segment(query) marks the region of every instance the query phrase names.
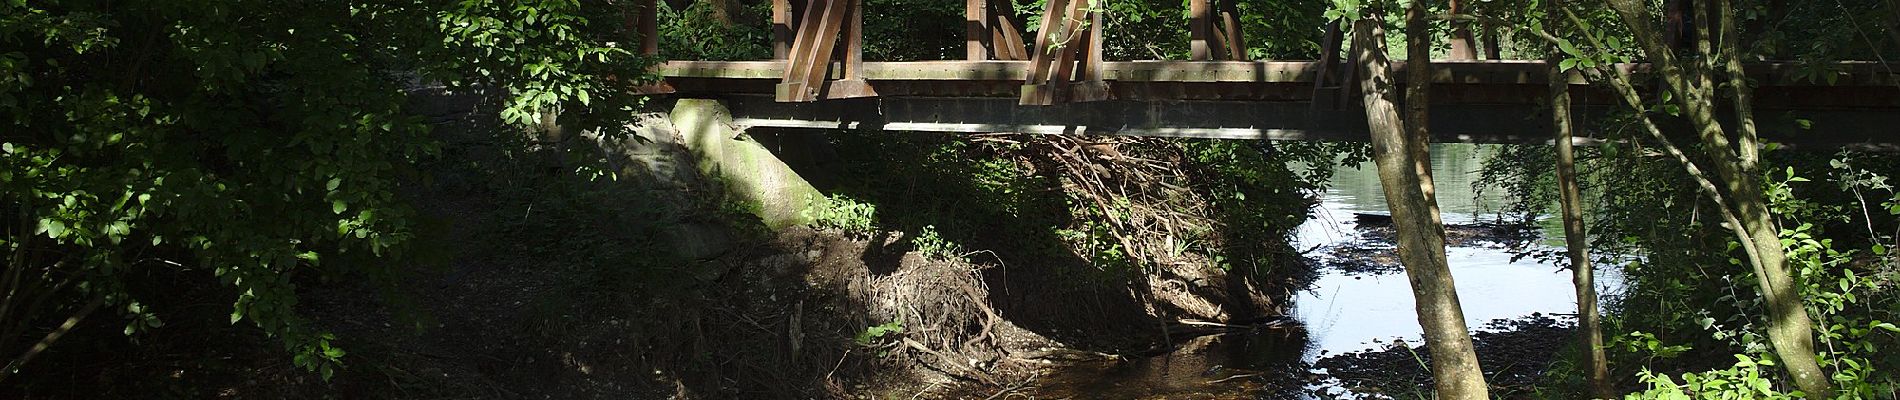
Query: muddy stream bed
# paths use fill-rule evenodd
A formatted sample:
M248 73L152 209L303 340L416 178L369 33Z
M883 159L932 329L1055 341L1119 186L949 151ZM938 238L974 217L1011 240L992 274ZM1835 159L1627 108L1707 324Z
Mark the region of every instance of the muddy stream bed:
M1038 380L1037 398L1146 399L1402 399L1426 397L1430 379L1410 287L1394 252L1385 203L1370 163L1357 168L1339 168L1311 219L1299 228L1296 242L1318 273L1308 290L1297 293L1293 319L1204 336L1172 338L1175 346L1162 354L1107 363L1077 365ZM1575 300L1569 272L1531 257L1513 259L1512 245L1536 251L1558 250L1562 235L1549 220L1530 227L1493 224L1502 201L1492 196L1478 197L1471 188L1485 148L1478 145L1434 145L1433 158L1438 194L1448 228L1448 256L1468 326L1472 328L1482 364L1498 398L1517 398L1548 369L1557 352L1573 339ZM1618 282L1612 271L1601 271L1598 283L1600 293L1613 293Z

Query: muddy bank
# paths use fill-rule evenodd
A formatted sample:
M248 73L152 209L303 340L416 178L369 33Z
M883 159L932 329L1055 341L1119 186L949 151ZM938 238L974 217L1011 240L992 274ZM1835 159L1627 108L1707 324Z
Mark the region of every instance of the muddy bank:
M1502 398L1522 398L1526 396L1561 350L1575 341L1574 317L1535 314L1525 317L1493 321L1475 330L1473 337L1480 363L1495 396ZM1429 368L1430 358L1427 346L1395 340L1383 344L1385 348L1323 356L1313 365L1337 386L1324 391L1344 398L1356 395L1376 395L1404 398L1431 393L1432 380Z
M1355 217L1354 236L1348 240L1316 247L1309 254L1317 253L1315 258L1322 267L1350 273L1390 274L1403 272L1396 250L1396 229L1392 226L1390 215L1359 213ZM1539 238L1538 228L1530 224L1496 222L1446 223L1446 246L1451 247L1471 247L1501 249L1519 249L1532 244Z

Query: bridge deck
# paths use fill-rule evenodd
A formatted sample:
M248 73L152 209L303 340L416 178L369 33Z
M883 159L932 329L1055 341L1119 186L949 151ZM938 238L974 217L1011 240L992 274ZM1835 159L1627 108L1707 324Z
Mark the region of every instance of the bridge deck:
M1317 90L1318 61L1153 61L1105 62L1103 72L1113 100L1038 106L1016 105L1029 64L1023 61L957 61L865 62L859 73L865 84L843 98L821 95L816 102L777 103L772 97L786 62L780 61L670 61L659 68L667 90L678 96L727 98L738 125L785 128L863 128L899 131L1072 133L1280 140L1363 140L1367 135L1356 97L1346 90ZM1766 63L1749 65L1763 136L1789 144L1894 148L1893 127L1900 126L1900 80L1876 63L1850 62L1826 66L1819 74L1795 64ZM1536 142L1548 139L1546 65L1539 61L1435 61L1433 132L1441 142ZM1600 118L1623 109L1611 94L1571 74L1578 118ZM1643 81L1649 66L1643 64L1617 65Z
M1146 100L1309 101L1315 98L1314 84L1319 74L1318 61L1128 61L1104 63L1104 77L1118 100ZM1758 107L1773 109L1900 109L1900 78L1872 62L1847 62L1830 65L1817 74L1797 64L1764 63L1747 65L1751 80L1757 83ZM865 62L861 73L877 97L1016 97L1029 67L1028 61L911 61L907 62ZM1544 61L1434 61L1435 103L1498 104L1539 104L1547 94ZM669 61L659 68L671 89L681 93L715 94L770 93L784 71L784 61ZM1609 93L1589 87L1582 77L1574 73L1568 75L1582 101L1613 101ZM1623 64L1616 67L1632 72L1640 82L1649 69L1647 64ZM1394 62L1395 76L1403 81L1405 62Z

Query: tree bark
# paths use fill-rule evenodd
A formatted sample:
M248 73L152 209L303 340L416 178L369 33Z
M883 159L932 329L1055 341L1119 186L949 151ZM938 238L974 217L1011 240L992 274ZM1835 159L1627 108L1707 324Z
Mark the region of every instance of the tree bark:
M1568 77L1558 66L1564 54L1552 44L1547 64L1557 161L1556 170L1559 188L1564 233L1576 291L1579 325L1588 360L1589 376L1593 399L1616 399L1610 381L1597 301L1598 297L1594 281L1594 270L1587 251L1588 243L1586 230L1582 217L1581 197L1574 164L1573 127ZM1560 0L1547 0L1548 24L1553 31L1561 31L1562 18L1555 17L1561 12Z
M1747 238L1740 245L1752 248L1753 264L1762 296L1767 304L1769 340L1797 387L1811 398L1832 398L1833 390L1829 376L1819 367L1814 348L1812 322L1794 284L1793 275L1771 214L1767 208L1761 182L1762 172L1755 160L1758 143L1752 132L1752 115L1746 111L1738 113L1743 132L1732 142L1724 128L1716 119L1711 68L1695 68L1693 76L1680 59L1670 52L1652 26L1653 20L1644 4L1637 0L1608 0L1652 63L1659 67L1660 76L1697 133L1704 153L1728 193L1730 202L1717 203L1731 210L1741 226L1731 227ZM1733 10L1723 6L1717 17L1726 29L1733 29ZM1736 107L1749 111L1746 95L1747 86L1733 88L1739 92ZM1739 58L1731 58L1727 73L1734 79L1739 79ZM1724 40L1723 46L1730 57L1737 57L1735 40ZM1708 49L1706 29L1697 29L1704 35L1698 39L1698 49ZM1703 50L1706 59L1716 55Z
M1398 233L1398 250L1414 294L1419 320L1430 355L1437 396L1441 399L1489 399L1488 390L1467 329L1445 254L1445 231L1433 196L1428 155L1420 134L1424 132L1422 120L1413 122L1419 126L1409 131L1396 106L1397 100L1386 54L1385 33L1380 18L1370 15L1354 22L1353 32L1361 84L1378 174ZM1408 32L1426 23L1424 10L1415 9L1408 13ZM1412 35L1407 41L1414 54L1429 43L1429 36ZM1428 59L1412 59L1414 72L1430 68ZM1414 88L1429 84L1427 80L1413 83ZM1424 91L1420 89L1413 99L1423 99ZM1424 110L1423 103L1414 103L1414 110Z

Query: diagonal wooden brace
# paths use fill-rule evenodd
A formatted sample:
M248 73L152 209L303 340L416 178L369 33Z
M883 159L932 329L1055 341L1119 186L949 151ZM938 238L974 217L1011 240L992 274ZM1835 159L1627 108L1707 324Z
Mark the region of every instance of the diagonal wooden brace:
M1019 105L1051 105L1071 100L1082 101L1104 100L1110 97L1102 72L1101 19L1099 10L1089 7L1089 0L1049 0L1038 34L1036 47L1030 49L1030 68L1022 89ZM1073 84L1079 74L1081 82L1079 86ZM1078 72L1077 58L1082 58Z
M1221 41L1225 46L1228 60L1249 60L1246 43L1241 25L1241 19L1238 9L1237 0L1219 0L1218 13L1221 26Z
M807 5L802 16L796 23L796 34L787 58L782 78L775 91L776 100L782 102L808 102L818 100L822 92L826 98L862 97L874 94L858 75L862 64L861 30L861 0L812 0ZM833 61L842 59L844 80L833 82L826 81ZM842 32L846 41L843 48L838 47Z
M968 47L967 59L972 61L989 59L1002 60L1028 60L1029 56L1019 26L1014 17L1014 10L1006 6L998 6L999 2L987 0L966 0L966 31ZM1001 4L1008 4L1006 0Z

